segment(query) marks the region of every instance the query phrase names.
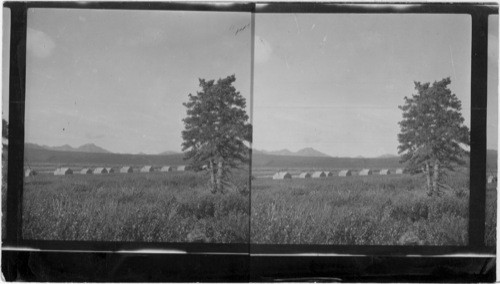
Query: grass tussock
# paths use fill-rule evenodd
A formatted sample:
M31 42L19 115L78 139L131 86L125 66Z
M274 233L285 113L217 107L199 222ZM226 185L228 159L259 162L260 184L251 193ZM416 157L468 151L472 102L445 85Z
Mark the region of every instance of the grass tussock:
M256 243L289 244L385 245L467 245L468 211L469 196L468 185L468 175L453 173L453 190L448 190L440 197L429 197L423 188L421 178L407 175L403 176L381 176L334 178L318 180L289 180L277 181L269 179L258 179L252 182L251 242Z
M249 203L248 197L235 190L229 190L224 194L213 195L206 190L207 178L199 173L183 173L131 174L127 175L119 174L103 176L75 176L58 177L46 175L40 175L33 179L26 179L25 184L23 211L23 235L24 239L55 240L124 241L173 242L248 243ZM235 177L243 180L244 175Z

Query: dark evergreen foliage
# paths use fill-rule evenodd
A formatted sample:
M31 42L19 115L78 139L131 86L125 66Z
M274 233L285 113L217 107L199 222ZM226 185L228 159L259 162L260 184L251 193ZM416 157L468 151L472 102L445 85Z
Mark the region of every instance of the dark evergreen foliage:
M189 94L189 101L183 104L187 109L187 117L183 119L186 128L182 132L183 143L182 148L185 152L185 159L190 161L190 165L195 169L200 169L206 164L211 177L212 192L222 191L224 185L232 168L236 168L243 163L247 163L249 158L249 148L244 142L251 142L252 126L248 123L249 117L245 110L246 100L232 85L236 79L234 74L223 79L207 81L203 79L199 79L201 90L195 95Z
M401 129L398 139L400 144L398 148L402 163L406 162L409 171L413 173L424 172L427 178L427 187L429 195L439 191L439 187L447 187L440 183L443 169L454 171L454 166L465 164L464 158L468 156L466 148L470 143L470 135L469 130L464 124L464 119L461 113L461 103L457 96L451 92L448 86L451 82L450 78L446 78L438 82L434 82L432 86L428 83L415 82L415 87L417 94L404 98L405 104L399 107L403 112L403 120L399 122Z

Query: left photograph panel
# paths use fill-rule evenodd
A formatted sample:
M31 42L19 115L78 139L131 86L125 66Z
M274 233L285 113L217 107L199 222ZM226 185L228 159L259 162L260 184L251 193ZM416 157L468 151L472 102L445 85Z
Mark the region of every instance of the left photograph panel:
M2 18L3 25L2 32L3 30L2 41L2 183L1 187L2 193L2 215L1 219L2 225L2 241L4 241L6 236L6 218L7 212L6 207L7 181L8 145L8 132L9 110L9 83L10 61L10 35L11 17L9 8L3 8L3 20Z
M249 166L251 133L250 114L252 25L250 12L154 11L29 8L27 26L24 179L22 231L24 240L47 240L165 242L249 243Z

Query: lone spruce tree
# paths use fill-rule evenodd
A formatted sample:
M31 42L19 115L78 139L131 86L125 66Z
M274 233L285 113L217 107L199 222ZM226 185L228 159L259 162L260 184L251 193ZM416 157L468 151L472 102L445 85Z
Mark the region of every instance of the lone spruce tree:
M212 193L221 192L227 181L231 169L236 168L243 163L247 163L249 158L249 147L244 143L251 141L252 128L248 121L249 117L245 110L246 103L245 99L232 85L236 79L234 74L223 79L207 81L203 79L199 79L200 92L195 95L189 94L189 101L183 104L187 109L187 117L183 119L186 128L182 132L183 143L182 148L185 153L184 159L190 161L190 166L197 170L206 165L210 175L211 189Z
M432 86L428 83L414 82L417 93L410 98L404 97L405 104L399 107L403 112L403 120L399 122L401 132L398 136L399 144L398 151L401 156L401 163L407 163L408 170L412 173L424 172L426 178L427 193L431 196L439 193L440 187L448 187L441 182L444 169L453 171L455 166L465 164L464 158L469 155L464 146L470 145L470 137L469 130L464 124L464 119L461 113L461 101L449 90L448 86L451 82L450 78L446 78L438 82L434 82Z

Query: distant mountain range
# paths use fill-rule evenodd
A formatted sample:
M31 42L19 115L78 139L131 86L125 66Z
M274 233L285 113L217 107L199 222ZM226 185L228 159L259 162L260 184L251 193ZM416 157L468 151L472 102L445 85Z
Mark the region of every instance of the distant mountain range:
M85 144L78 147L73 147L67 144L60 146L52 146L40 145L35 143L31 143L27 142L24 147L31 149L41 149L55 151L71 152L94 153L114 153L110 151L103 148L92 143ZM165 151L158 154L159 155L177 155L183 153L172 151ZM142 152L141 152L136 155L148 155Z
M299 165L310 160L301 160L294 159L294 157L313 159L310 162L314 164L320 161L327 162L328 158L346 162L364 159L373 160L381 159L395 164L399 162L399 156L391 154L386 154L373 158L367 158L360 156L352 158L347 157L343 158L333 157L309 147L293 152L287 149L277 150L279 151L253 150L254 165L265 164L263 165L280 164L288 164L292 162L295 163L300 161ZM67 144L60 146L52 146L40 145L33 143L25 143L25 150L41 150L63 152L91 153L96 154L115 154L110 151L103 148L92 143L85 144L78 147L73 147ZM487 149L487 167L490 169L497 169L497 150ZM171 151L165 151L155 155L148 155L141 153L135 155L140 156L178 156L182 161L182 153ZM120 155L130 156L132 154L116 154ZM275 159L279 157L272 158L273 156L280 156L283 158Z
M262 154L282 156L287 156L310 157L332 157L315 149L310 147L309 147L301 149L295 152L293 152L287 149L278 150L276 151L256 150L252 151L256 154ZM390 154L386 154L376 157L377 158L395 158L399 157L398 155ZM365 157L359 155L355 157L354 158L364 159Z
M255 153L283 156L290 156L311 157L330 157L330 156L312 148L308 147L309 148L304 148L295 152L293 152L287 149L284 149L276 151L256 150L252 151Z
M85 144L75 148L67 144L60 146L52 146L40 145L33 143L25 143L25 147L27 148L36 149L42 149L55 151L74 152L95 153L111 153L113 152L107 150L92 143Z

